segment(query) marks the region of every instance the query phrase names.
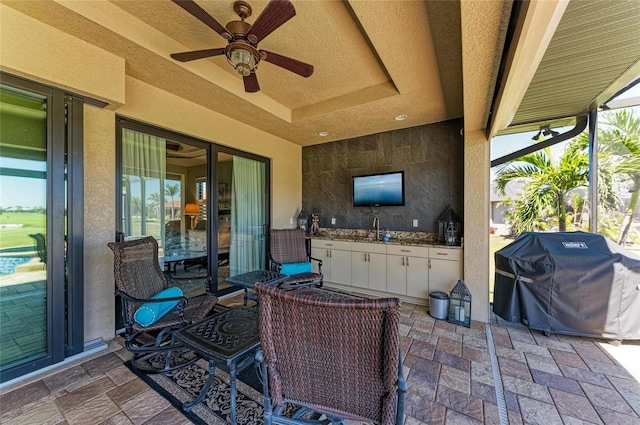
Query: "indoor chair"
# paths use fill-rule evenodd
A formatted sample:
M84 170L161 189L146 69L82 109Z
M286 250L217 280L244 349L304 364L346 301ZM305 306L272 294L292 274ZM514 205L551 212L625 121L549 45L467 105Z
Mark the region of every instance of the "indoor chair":
M107 243L114 254L114 276L117 289L114 293L122 299L122 312L125 328L125 346L133 355L131 362L132 367L146 373L165 372L185 364L172 365L171 355L176 348L181 347L173 339L173 332L187 325L200 321L213 312L217 298L209 293L209 278L206 278L207 294L190 298L183 297L180 289L170 285L172 279L161 271L158 259L158 244L154 237L150 236L123 242ZM165 366L151 369L139 366L138 362L141 356L155 352L166 352Z
M363 421L386 425L403 423L404 397L407 387L402 373L399 330L400 302L398 298L364 299L316 287L306 287L291 292L256 282L255 289L260 300L259 325L261 348L256 357L261 369L264 397L264 424L345 424L345 420Z
M270 229L269 269L290 276L288 280L282 284L283 287L288 288L313 285L321 287L323 283L322 266L322 261L311 256L307 249L304 229ZM313 272L311 260L317 262L318 272Z

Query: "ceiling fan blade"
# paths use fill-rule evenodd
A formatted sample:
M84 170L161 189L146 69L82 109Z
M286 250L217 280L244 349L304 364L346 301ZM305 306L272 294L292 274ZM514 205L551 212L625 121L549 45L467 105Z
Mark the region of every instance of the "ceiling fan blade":
M256 74L252 73L248 75L250 76L243 76L244 85L245 87L245 91L249 93L254 93L259 91L260 89Z
M222 55L225 53L225 48L219 48L215 49L209 49L176 53L169 55L174 59L181 62L186 62L198 59L215 56Z
M312 75L314 71L314 66L291 58L274 53L263 50L260 50L261 58L267 62L271 63L278 66L302 76L306 78Z
M218 22L208 13L198 5L192 0L171 0L178 5L215 31L228 40L232 39L232 35L227 31L225 27Z
M292 3L288 0L271 0L258 17L247 33L247 37L250 42L256 44L263 39L280 26L290 19L295 16L296 12Z

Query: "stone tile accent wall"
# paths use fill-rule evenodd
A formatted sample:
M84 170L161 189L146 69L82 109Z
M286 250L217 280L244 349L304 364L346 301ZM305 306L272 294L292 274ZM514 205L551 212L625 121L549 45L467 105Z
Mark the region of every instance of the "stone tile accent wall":
M367 229L371 228L374 213L379 211L380 229L389 229L393 231L435 232L435 221L450 203L458 216L463 217L463 154L462 118L439 123L409 128L323 144L304 147L302 151L303 207L307 214L320 214L320 228L336 228ZM352 207L352 176L401 170L405 171L405 206L372 208L366 207ZM412 227L412 219L418 219L418 228ZM336 218L336 225L331 224L331 217Z

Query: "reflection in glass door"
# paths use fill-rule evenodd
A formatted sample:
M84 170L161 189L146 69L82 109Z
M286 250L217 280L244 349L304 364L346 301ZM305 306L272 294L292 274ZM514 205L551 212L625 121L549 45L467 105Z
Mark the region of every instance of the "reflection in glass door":
M0 370L4 371L9 368L45 357L48 353L47 318L47 230L47 105L46 98L2 86L0 90L0 112L2 119L0 134L0 231Z

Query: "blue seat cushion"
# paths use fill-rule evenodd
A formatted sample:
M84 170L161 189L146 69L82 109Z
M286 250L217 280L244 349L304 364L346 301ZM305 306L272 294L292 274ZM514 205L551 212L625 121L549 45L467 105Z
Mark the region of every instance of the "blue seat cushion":
M312 271L312 267L311 262L300 262L298 263L286 263L282 264L282 269L281 267L280 273L287 275L293 275L303 273L307 273Z
M154 323L165 315L175 307L180 301L167 301L165 302L151 302L142 304L136 311L134 314L134 320L142 326L148 326ZM181 289L177 287L169 287L152 297L153 299L170 298L180 297L184 294Z

